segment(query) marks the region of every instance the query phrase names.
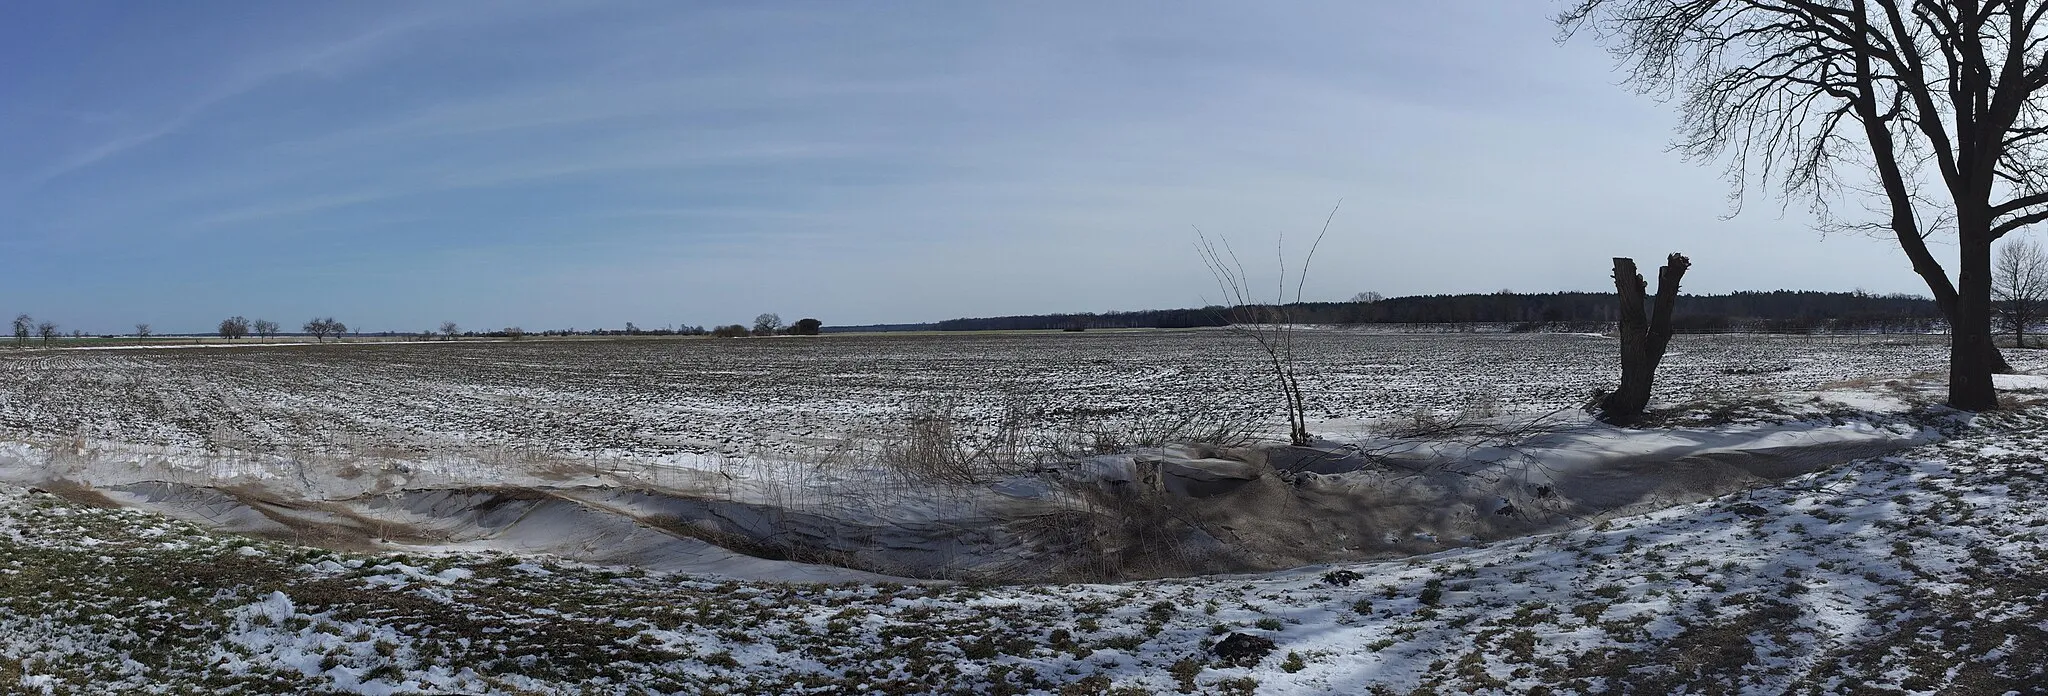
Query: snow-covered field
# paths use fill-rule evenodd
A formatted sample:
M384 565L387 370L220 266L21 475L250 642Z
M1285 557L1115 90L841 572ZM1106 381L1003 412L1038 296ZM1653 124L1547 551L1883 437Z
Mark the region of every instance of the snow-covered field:
M1940 342L1900 337L1775 338L1682 336L1660 377L1665 402L1714 396L1673 423L1809 417L1814 432L1859 432L1855 410L1890 410L1883 428L1916 427L1935 441L1711 500L1606 520L1591 526L1396 560L1132 583L1004 585L754 582L571 562L543 555L451 551L400 554L325 550L220 533L144 512L91 505L91 492L0 485L0 690L33 693L1295 694L1318 693L2040 693L2048 678L2048 509L2048 406L1970 417L1912 406L1938 385L1906 378L1942 365ZM9 437L39 442L65 437L146 447L297 451L371 446L441 451L462 443L559 443L559 452L655 459L715 451L720 427L753 451L793 446L803 434L872 427L935 391L986 409L1023 397L1035 409L1257 408L1263 396L1228 336L1214 331L1068 336L891 337L774 341L99 352L0 357L0 408ZM1576 405L1590 387L1610 380L1612 342L1579 336L1373 336L1320 332L1311 351L1324 432L1488 395L1496 410L1537 413ZM2001 377L2023 403L2042 397L2048 378ZM1634 439L1697 440L1726 429L1655 432Z
M1284 434L1256 352L1244 338L1219 330L1178 331L822 337L814 339L593 341L285 346L234 350L0 351L0 438L71 437L219 451L291 452L371 449L407 453L514 450L590 456L785 455L900 422L935 403L949 404L964 422L985 424L1015 413L1046 429L1085 419L1125 428L1184 419L1217 422L1252 421ZM1581 405L1595 387L1613 384L1617 346L1611 339L1577 335L1392 335L1326 330L1301 332L1302 374L1319 434L1362 433L1374 420L1477 406L1508 411L1547 411ZM1684 336L1675 341L1659 377L1659 395L1667 399L1726 398L1877 375L1902 376L1943 368L1947 352L1942 336Z

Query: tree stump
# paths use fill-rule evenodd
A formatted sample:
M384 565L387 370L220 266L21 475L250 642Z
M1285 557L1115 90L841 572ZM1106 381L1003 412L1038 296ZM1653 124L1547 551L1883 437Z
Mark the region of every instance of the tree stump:
M1657 292L1647 317L1645 316L1646 284L1632 259L1620 257L1613 258L1615 280L1619 304L1619 326L1622 374L1620 385L1599 404L1600 419L1611 424L1626 425L1634 423L1642 416L1649 402L1655 371L1665 353L1672 333L1671 316L1682 277L1691 264L1683 254L1672 253L1668 256L1667 265L1660 268Z

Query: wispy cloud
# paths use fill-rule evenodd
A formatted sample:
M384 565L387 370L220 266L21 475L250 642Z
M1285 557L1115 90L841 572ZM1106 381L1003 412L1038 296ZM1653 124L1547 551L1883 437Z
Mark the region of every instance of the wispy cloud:
M844 146L800 143L690 142L681 135L651 143L630 141L571 151L503 152L477 160L458 160L434 166L393 172L391 181L343 192L325 191L222 210L189 220L184 226L191 229L206 229L295 218L345 208L456 191L538 184L561 179L622 176L651 172L687 173L697 168L737 165L760 167L776 163L812 162L855 156L860 150Z
M504 92L473 96L452 95L423 109L385 120L276 145L281 151L318 153L344 150L369 144L497 135L512 131L555 129L655 117L689 121L745 109L771 110L825 105L844 100L902 98L918 94L935 94L957 86L955 80L889 80L862 82L823 81L791 76L699 75L662 79L623 79L599 75L569 77Z
M88 146L65 157L34 175L30 183L39 185L72 172L92 166L181 131L219 105L252 92L278 80L302 73L332 76L373 64L382 53L411 34L434 24L434 15L417 14L396 19L345 38L310 46L296 46L284 51L238 60L221 75L150 124Z

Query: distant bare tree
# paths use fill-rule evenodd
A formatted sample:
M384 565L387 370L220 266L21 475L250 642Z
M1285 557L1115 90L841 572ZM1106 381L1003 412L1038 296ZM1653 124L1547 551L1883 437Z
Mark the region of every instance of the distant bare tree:
M709 334L717 338L732 338L745 337L750 335L748 328L742 325L735 324L716 327Z
M329 336L339 337L347 331L347 326L331 317L313 319L305 324L303 328L305 332L316 337L316 342L322 341Z
M1350 301L1360 303L1376 303L1382 301L1384 297L1381 293L1370 291L1357 293Z
M29 339L35 327L33 318L29 315L24 313L14 318L12 325L13 333L17 346L24 345Z
M56 323L48 321L43 321L36 325L36 332L43 344L47 345L51 339L60 336L60 332L59 327Z
M524 337L525 333L521 327L514 326L504 328L503 332L507 337L513 340L518 340Z
M280 325L276 322L264 319L258 319L253 322L253 331L261 337L270 338L277 336L280 332Z
M135 330L135 335L140 338L146 338L152 336L152 328L150 324L146 323L139 323L134 326Z
M221 321L218 327L218 335L223 338L232 340L245 337L249 334L251 326L250 321L238 315Z
M2014 332L2016 347L2025 348L2024 333L2027 327L2042 318L2044 301L2048 301L2048 257L2032 240L2021 238L2008 241L2003 245L1993 270L1993 296L1998 305L2002 319Z
M752 331L754 336L769 336L779 332L782 327L782 321L778 314L772 313L765 313L757 316Z
M459 327L456 322L450 321L444 321L440 326L439 331L444 340L453 340L460 331Z

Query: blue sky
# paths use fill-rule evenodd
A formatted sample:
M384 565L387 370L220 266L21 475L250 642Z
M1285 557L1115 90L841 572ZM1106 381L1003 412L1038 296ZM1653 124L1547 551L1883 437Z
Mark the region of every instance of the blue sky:
M1787 288L1924 292L1899 251L1887 241L1816 233L1803 210L1757 200L1733 219L1718 166L1685 163L1669 151L1671 109L1622 88L1606 54L1587 40L1558 45L1546 1L1259 3L219 2L0 4L0 313L28 312L84 331L205 330L227 315L274 318L289 326L326 314L368 330L423 330L449 318L469 328L746 323L760 311L849 325L1019 313L1193 306L1220 299L1192 247L1193 227L1230 237L1256 275L1269 275L1277 234L1299 255L1335 201L1345 201L1306 285L1309 299L1343 299L1366 289L1386 294L1603 289L1611 256L1693 255L1692 292Z

